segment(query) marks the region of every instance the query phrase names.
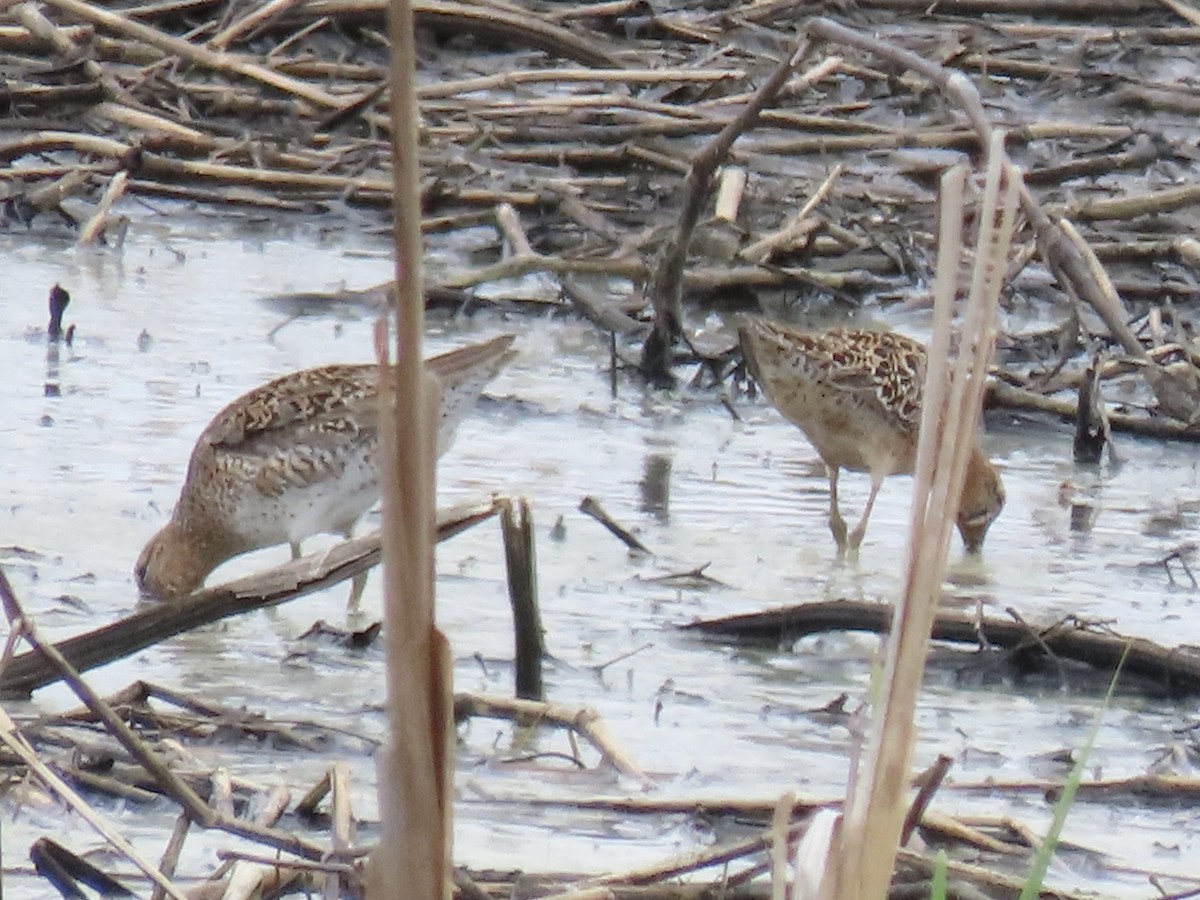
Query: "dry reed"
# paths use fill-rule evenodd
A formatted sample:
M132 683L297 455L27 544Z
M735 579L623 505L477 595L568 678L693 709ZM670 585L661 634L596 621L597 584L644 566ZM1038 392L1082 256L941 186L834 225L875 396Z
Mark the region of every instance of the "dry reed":
M383 487L383 554L387 665L387 701L391 743L380 752L378 783L383 824L380 844L372 858L366 887L370 896L428 900L449 897L452 883L450 867L452 744L451 659L447 639L436 629L434 604L435 454L437 386L423 365L422 342L424 319L418 152L418 113L413 65L416 57L411 0L394 0L389 9L394 232L397 289L386 319L377 329L377 351L381 366L380 468ZM390 361L386 341L389 323L394 336L393 357Z
M882 681L882 694L874 710L865 749L851 778L840 838L834 841L820 895L857 900L887 896L904 821L916 727L914 717L957 504L949 499L961 496L967 461L981 405L986 367L993 345L995 313L1011 240L1021 178L1004 151L1002 133L991 140L971 287L965 306L958 359L948 380L952 313L961 249L962 198L967 174L961 169L950 170L942 179L942 214L934 305L934 327L927 367L921 429L916 461L910 537L903 594L895 608Z

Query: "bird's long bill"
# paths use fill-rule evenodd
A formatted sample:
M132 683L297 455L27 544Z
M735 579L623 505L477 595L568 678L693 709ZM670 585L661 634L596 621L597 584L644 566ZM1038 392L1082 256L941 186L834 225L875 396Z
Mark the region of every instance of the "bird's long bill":
M514 340L514 335L504 335L490 340L456 349L426 360L427 370L436 376L441 388L440 417L438 432L437 455L441 456L449 447L459 424L474 407L484 388L517 353L511 346Z
M453 384L457 377L464 377L476 372L490 372L488 378L492 377L517 353L510 348L516 336L507 334L482 342L454 349L427 359L426 364L429 370L438 377L444 387Z

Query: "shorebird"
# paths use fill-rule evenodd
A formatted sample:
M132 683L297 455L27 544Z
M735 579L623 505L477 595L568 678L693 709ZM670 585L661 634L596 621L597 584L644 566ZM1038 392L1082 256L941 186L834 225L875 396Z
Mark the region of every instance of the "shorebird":
M200 435L190 457L185 481L170 521L144 546L134 571L143 594L160 599L180 599L198 588L217 566L239 554L287 542L296 559L302 539L324 531L349 536L360 517L379 500L380 489L376 466L379 370L375 364L325 366L291 373L255 388L221 410ZM511 334L428 358L426 365L442 386L437 441L438 456L449 447L458 424L473 407L484 387L516 353ZM356 608L367 578L365 573L355 577L349 606Z
M927 352L921 343L892 331L836 330L809 333L759 319L748 319L739 330L741 346L750 370L777 411L802 430L827 467L830 489L829 524L840 551L855 550L860 546L875 499L885 476L912 473L916 454ZM978 552L988 528L1003 508L1005 495L998 473L976 441L971 450L956 523L968 552ZM841 468L869 473L872 485L860 521L848 532L838 504L838 475Z

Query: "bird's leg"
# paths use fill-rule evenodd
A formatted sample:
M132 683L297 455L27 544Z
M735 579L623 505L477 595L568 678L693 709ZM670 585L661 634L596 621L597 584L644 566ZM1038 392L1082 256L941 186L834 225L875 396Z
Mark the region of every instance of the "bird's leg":
M353 576L351 592L347 602L347 607L348 615L352 617L356 616L360 614L360 601L366 585L368 572L364 571Z
M846 524L840 513L837 486L838 488L839 470L838 466L827 465L830 488L830 498L829 525L840 553L847 549L847 529Z
M882 483L883 477L878 475L872 474L870 491L861 517L859 521L849 534L849 545L852 550L858 550L864 537L867 523L877 495Z
M350 595L347 602L347 613L349 618L354 618L360 615L360 601L366 585L369 570L365 570L352 577L352 583ZM351 540L353 528L349 527L343 533L344 539Z
M292 560L300 559L301 554L301 548L299 542L290 542L289 544Z

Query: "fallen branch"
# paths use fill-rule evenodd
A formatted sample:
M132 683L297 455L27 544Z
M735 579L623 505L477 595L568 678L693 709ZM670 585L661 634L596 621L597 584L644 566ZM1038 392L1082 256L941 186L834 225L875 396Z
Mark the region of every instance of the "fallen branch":
M585 707L572 707L535 701L461 693L455 696L454 711L456 722L471 717L504 719L524 724L551 724L570 729L587 739L616 771L639 782L646 789L654 783L616 742L604 724L598 713Z
M154 606L94 630L56 643L55 647L74 668L82 672L115 661L180 633L236 615L277 605L333 586L380 563L380 533L376 532L341 543L334 547L216 587L201 590L180 601ZM0 674L0 697L24 697L60 678L59 670L35 651L14 656ZM496 501L456 508L439 514L437 540L444 540L499 512Z
M1200 693L1200 656L1178 648L1165 647L1152 641L1091 629L1083 624L1056 624L1041 631L1033 641L1029 626L1011 620L940 611L934 617L931 639L978 646L981 632L991 645L1012 651L1037 652L1041 643L1057 656L1087 664L1103 672L1112 673L1128 647L1124 671L1139 676L1176 698ZM845 600L811 603L685 624L680 629L711 639L780 646L787 646L802 637L830 631L863 631L881 634L890 631L892 612L890 604Z
M988 386L985 402L986 408L1023 410L1047 413L1073 423L1077 416L1077 399L1073 397L1056 398L1018 387L997 379L992 379ZM1195 442L1200 441L1200 424L1189 425L1174 418L1137 416L1114 411L1107 411L1107 418L1112 431L1165 439Z

